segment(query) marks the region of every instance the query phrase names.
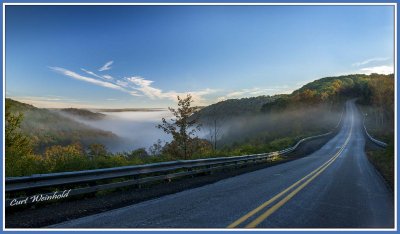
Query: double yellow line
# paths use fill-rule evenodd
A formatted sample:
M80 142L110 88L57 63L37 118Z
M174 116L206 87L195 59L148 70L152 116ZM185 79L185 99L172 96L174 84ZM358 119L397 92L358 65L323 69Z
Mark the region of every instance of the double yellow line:
M338 158L347 145L350 140L352 134L353 126L353 115L351 121L351 126L348 137L340 149L327 161L322 165L287 188L269 200L259 206L245 215L234 222L226 228L234 228L246 221L257 213L277 200L292 189L298 186L298 187L281 200L271 207L266 211L255 219L245 226L245 228L254 228L266 219L277 210L281 207L312 181L317 177ZM299 186L297 185L302 184Z

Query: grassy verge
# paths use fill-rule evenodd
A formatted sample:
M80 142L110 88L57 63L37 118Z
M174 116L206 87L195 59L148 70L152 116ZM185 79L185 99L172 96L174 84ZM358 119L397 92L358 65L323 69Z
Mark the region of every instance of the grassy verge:
M386 149L382 149L371 145L373 143L367 143L365 151L366 151L367 156L370 161L377 169L388 183L392 189L393 191L394 187L394 148L393 141Z
M386 122L382 125L377 124L374 117L374 108L370 106L362 105L358 105L363 113L363 114L367 116L365 119L365 125L368 132L372 137L376 139L384 142L389 145L384 149L378 147L373 143L371 141L367 140L365 148L365 151L369 160L375 167L380 173L388 183L393 191L394 187L394 128L390 122Z
M38 228L72 219L83 217L105 211L127 206L166 195L171 194L212 183L220 180L283 163L302 157L320 148L331 137L324 137L305 142L298 150L285 157L280 157L275 161L269 161L218 170L210 173L173 179L172 181L165 181L146 184L139 187L135 186L125 187L110 191L104 191L96 193L90 196L88 195L80 197L72 197L65 200L59 200L55 203L44 203L33 206L15 207L18 209L6 209L5 224L7 228ZM33 219L30 217L37 217Z

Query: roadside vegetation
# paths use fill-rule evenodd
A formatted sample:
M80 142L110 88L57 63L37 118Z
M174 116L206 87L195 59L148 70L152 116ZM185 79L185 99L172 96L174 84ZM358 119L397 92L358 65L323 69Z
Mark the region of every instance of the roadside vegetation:
M366 98L359 101L359 105L361 110L364 115L365 125L369 134L376 139L384 142L389 145L384 149L377 147L372 143L367 141L365 150L370 161L378 170L393 189L394 187L394 120L394 80L393 76L376 76L368 85L370 93Z
M192 96L178 97L178 107L169 109L174 116L171 120L161 119L158 129L172 135L173 140L169 142L156 141L149 149L140 148L129 152L111 153L101 141L88 144L85 140L90 136L94 138L99 137L111 138L116 137L112 133L89 128L83 124L73 123L67 118L61 120L50 112L40 109L39 115L37 108L11 100L6 100L6 176L22 176L41 173L46 173L92 169L151 163L174 160L203 158L225 156L233 156L274 151L289 147L302 138L331 131L336 125L342 112L344 101L350 98L358 97L362 104L371 108L372 117L383 112L372 112L388 101L378 102L373 84L378 79L393 80L393 75L380 75L374 74L369 76L365 75L354 75L324 78L310 83L288 95L262 96L258 97L223 101L200 109L192 106ZM205 138L199 138L196 134L200 131L208 133ZM385 112L383 121L378 122L386 124L390 112ZM61 123L69 129L60 126L54 123Z

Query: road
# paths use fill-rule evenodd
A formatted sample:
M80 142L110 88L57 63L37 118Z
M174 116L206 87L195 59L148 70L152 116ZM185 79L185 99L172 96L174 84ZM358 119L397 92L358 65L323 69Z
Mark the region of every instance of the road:
M329 141L319 150L303 158L260 170L226 179L212 184L122 208L58 224L50 227L63 228L384 228L394 228L394 196L381 177L367 159L364 151L365 139L363 134L361 116L353 101L348 101L342 127L338 134Z

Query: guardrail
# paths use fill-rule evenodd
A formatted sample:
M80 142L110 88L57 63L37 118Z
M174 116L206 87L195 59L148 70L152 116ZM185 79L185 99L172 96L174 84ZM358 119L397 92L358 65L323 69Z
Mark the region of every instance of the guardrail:
M387 143L380 141L374 138L369 134L365 125L366 115L367 114L362 111L360 106L357 106L359 110L360 114L361 112L363 116L363 126L364 132L367 137L370 141L374 143L378 146L383 147L381 148L385 148L387 147Z
M111 168L70 172L66 172L46 174L39 174L23 177L9 177L5 179L5 192L9 194L14 193L23 192L27 194L32 193L41 189L54 189L65 188L66 185L75 185L75 188L68 190L68 197L96 192L102 190L106 190L158 181L169 180L180 177L210 172L215 170L249 164L257 163L261 161L265 161L272 160L280 155L284 155L292 152L298 148L301 143L318 138L330 135L338 131L342 121L343 111L339 121L335 128L331 131L327 133L302 139L293 146L283 150L274 152L248 155L189 160L182 160L149 164ZM24 204L33 203L32 199L26 197L13 198L6 199L5 207L10 207L11 201L15 202L25 200ZM53 196L54 192L40 194L43 196ZM115 182L115 180L120 178L125 180ZM102 185L97 183L102 181Z
M363 125L364 131L368 139L377 145L383 148L386 148L387 147L387 143L380 141L372 137L368 132L365 125L365 114L364 116Z

